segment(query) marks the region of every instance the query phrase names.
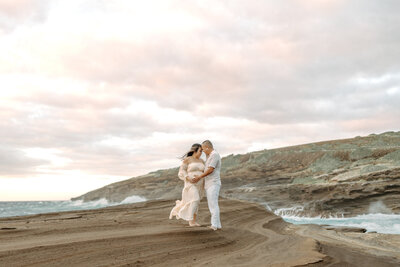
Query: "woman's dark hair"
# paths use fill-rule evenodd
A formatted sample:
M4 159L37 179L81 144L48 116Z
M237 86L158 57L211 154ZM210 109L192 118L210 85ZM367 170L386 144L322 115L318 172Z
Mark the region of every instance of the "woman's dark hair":
M201 148L201 144L196 143L192 145L190 150L181 157L182 160L186 158L191 156Z

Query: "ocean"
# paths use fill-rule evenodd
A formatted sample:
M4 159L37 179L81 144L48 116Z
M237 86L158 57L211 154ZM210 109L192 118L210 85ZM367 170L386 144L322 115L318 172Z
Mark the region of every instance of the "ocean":
M337 226L356 227L363 228L367 230L367 232L374 232L388 234L400 234L400 214L394 214L372 213L360 215L353 217L336 216L332 216L328 218L318 216L316 217L310 217L298 216L298 212L302 211L302 207L293 207L289 208L283 208L272 211L277 215L280 216L286 221L290 223L297 224L307 224L328 225ZM265 207L270 210L268 206Z
M328 225L339 226L356 227L363 228L367 230L367 232L373 232L389 234L400 234L400 214L378 214L371 214L359 215L355 217L341 218L331 218L307 217L285 216L281 217L286 221L295 224L309 224Z
M0 217L8 217L28 215L47 213L64 211L81 210L90 209L94 209L117 205L122 204L134 203L146 201L146 199L142 197L138 196L131 196L118 203L111 203L105 199L101 199L96 201L84 202L80 200L76 201L68 201L70 200L62 201L0 201Z
M375 232L389 234L400 234L400 214L388 214L374 213L356 216L357 217L332 217L328 218L316 217L306 217L296 216L297 211L302 207L298 207L296 208L279 209L272 211L277 215L282 217L285 221L295 224L311 224L340 226L357 227L365 228L369 232ZM145 198L138 196L131 196L118 203L112 203L104 199L88 202L84 202L80 200L76 201L4 201L0 202L0 217L7 217L38 214L54 212L78 210L90 209L94 209L123 204L134 203L146 201ZM265 207L270 210L268 206Z

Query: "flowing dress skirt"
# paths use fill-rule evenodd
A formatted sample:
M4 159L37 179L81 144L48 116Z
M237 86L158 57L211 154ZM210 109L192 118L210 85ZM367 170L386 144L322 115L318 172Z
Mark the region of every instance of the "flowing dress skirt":
M195 184L185 181L185 185L182 191L182 199L176 201L175 207L171 210L169 218L172 219L175 215L176 219L183 219L187 221L193 220L193 215L198 213L198 207L201 199L204 193L204 178ZM199 174L197 173L193 173L195 174L190 173L188 177L192 177Z

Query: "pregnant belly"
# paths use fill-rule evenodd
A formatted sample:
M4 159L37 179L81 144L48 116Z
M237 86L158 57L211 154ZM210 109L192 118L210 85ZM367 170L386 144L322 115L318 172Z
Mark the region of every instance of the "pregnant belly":
M204 173L201 171L196 171L188 173L188 176L191 178L195 177L193 176L198 176Z

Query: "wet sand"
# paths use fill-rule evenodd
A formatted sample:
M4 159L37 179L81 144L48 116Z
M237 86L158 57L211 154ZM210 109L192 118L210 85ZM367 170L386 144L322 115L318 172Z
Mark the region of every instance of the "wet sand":
M199 222L205 226L199 227L189 227L181 220L168 220L169 213L174 204L172 200L163 200L117 206L94 210L64 212L8 218L0 218L0 266L188 266L400 266L400 239L398 235L388 235L353 233L345 233L323 229L317 226L296 226L286 223L280 218L256 204L242 201L223 199L220 202L223 230L213 231L207 228L210 219L206 201L201 202Z

